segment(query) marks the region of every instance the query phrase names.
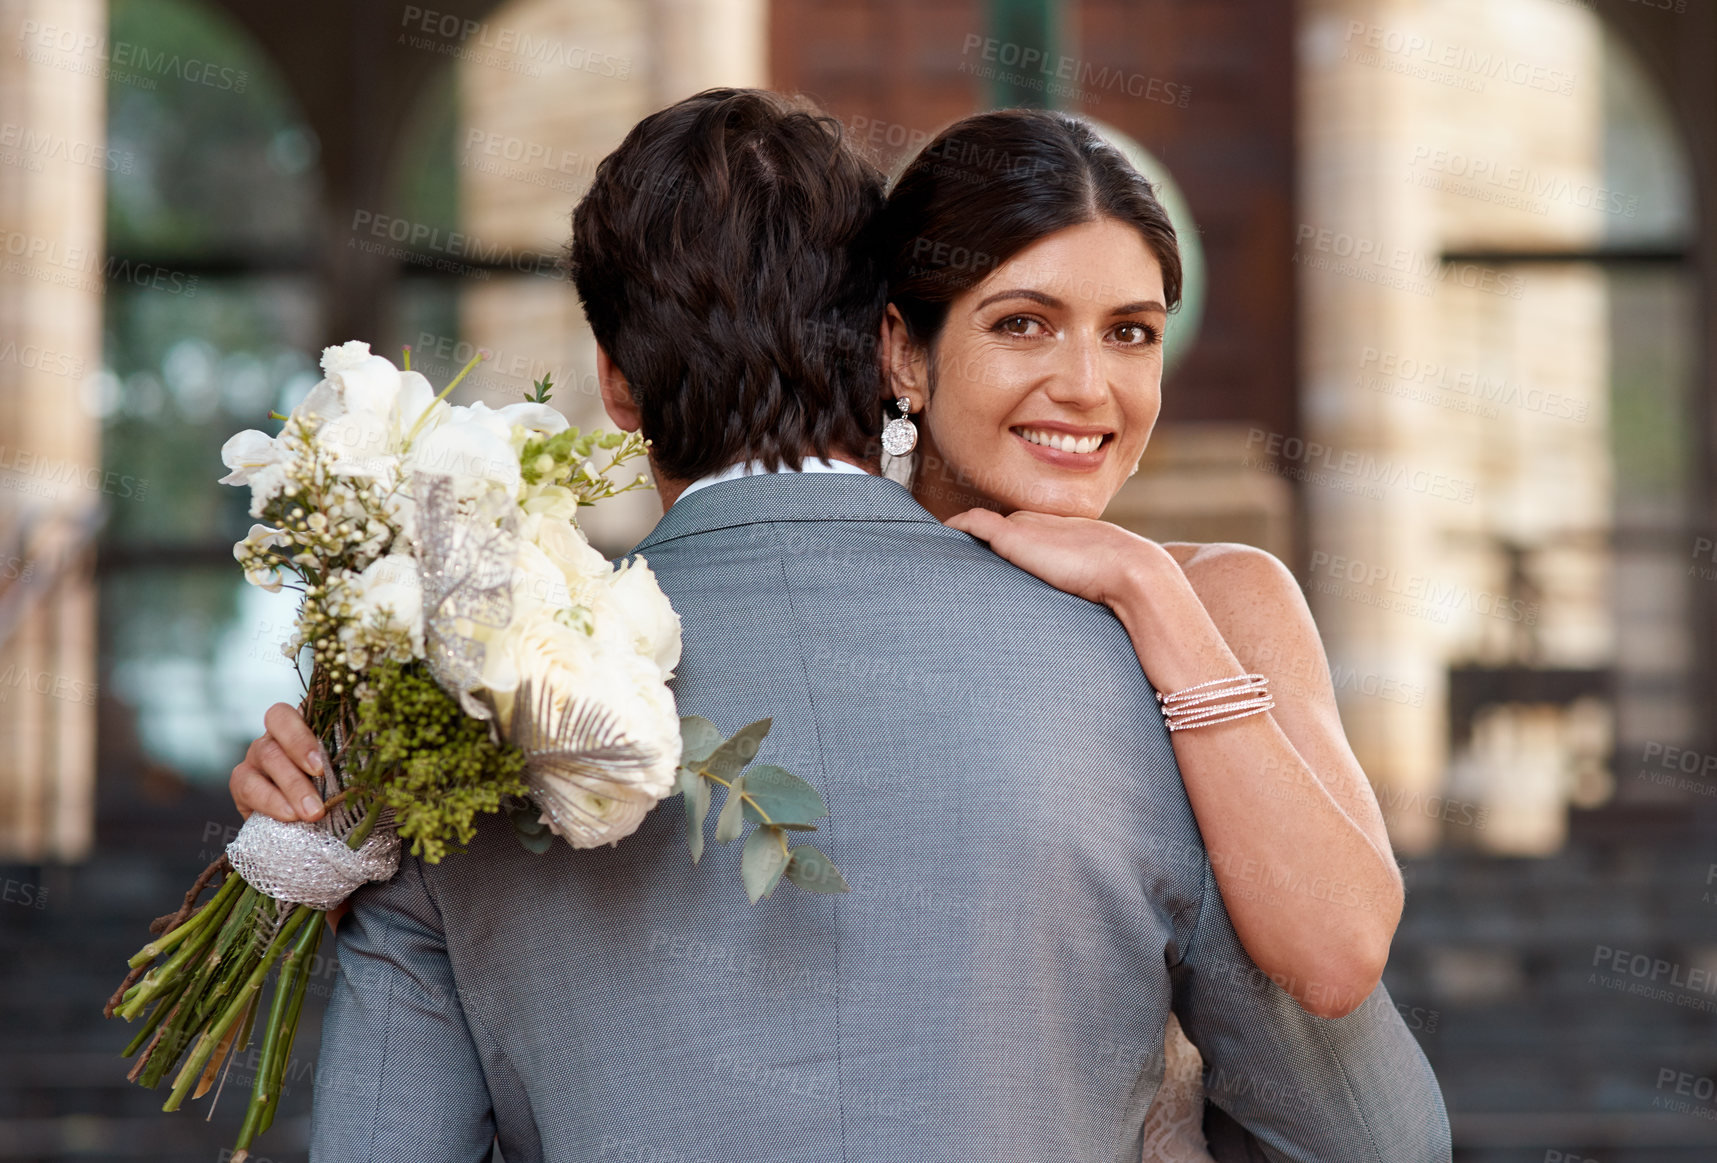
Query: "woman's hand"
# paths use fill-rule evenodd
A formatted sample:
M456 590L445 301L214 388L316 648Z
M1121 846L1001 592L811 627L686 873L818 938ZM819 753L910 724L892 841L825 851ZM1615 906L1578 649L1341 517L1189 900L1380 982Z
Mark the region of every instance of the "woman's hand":
M228 786L241 816L247 819L253 811L259 811L281 822L314 821L323 815L322 800L311 780L325 772L327 762L319 741L295 708L278 702L265 713L265 734L252 742L243 761L232 770Z
M1163 546L1106 521L1017 510L1005 517L989 509L973 508L949 518L945 524L985 541L1000 556L1056 588L1095 603L1113 605L1129 572L1143 568L1178 567Z

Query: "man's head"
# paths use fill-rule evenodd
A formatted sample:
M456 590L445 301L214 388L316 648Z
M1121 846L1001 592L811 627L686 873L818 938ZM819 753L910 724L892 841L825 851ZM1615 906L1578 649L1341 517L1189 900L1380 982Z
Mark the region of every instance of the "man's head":
M884 178L843 141L840 123L806 102L763 90L715 89L686 99L641 121L597 169L592 186L573 212L571 274L596 339L605 354L603 396L613 419L649 437L657 476L686 481L755 457L771 468L833 453L872 462L882 411L877 339L885 303L885 282L873 239L883 202Z

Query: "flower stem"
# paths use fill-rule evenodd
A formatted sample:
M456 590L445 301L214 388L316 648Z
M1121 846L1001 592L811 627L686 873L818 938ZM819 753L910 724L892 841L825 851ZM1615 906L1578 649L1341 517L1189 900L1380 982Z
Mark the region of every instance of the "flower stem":
M365 815L347 838L346 842L351 849L355 851L361 847L371 834L378 821L382 807L381 801L378 797L370 805Z
M243 882L235 875L229 875L208 903L175 928L144 947L129 959L128 965L133 968L147 964L176 946L203 926L237 890L237 885Z
M290 906L291 912L253 970L245 980L239 993L219 1016L205 1028L191 1055L175 1081L173 1090L162 1110L176 1111L200 1074L204 1065L231 1025L242 1017L244 1008L260 990L265 975L314 910L301 906Z
M409 448L419 430L437 403L442 402L476 365L488 357L487 350L479 350L476 354L453 379L434 399L431 404L424 409L405 436L402 443L405 448Z
M215 909L215 902L199 916L208 915L210 920L164 964L144 977L127 995L116 1011L128 1021L135 1019L150 1002L164 992L187 971L230 926L228 921L239 913L245 899L245 893L236 892ZM234 875L230 881L242 885L242 880Z
M307 961L319 939L322 926L313 919L298 935L278 975L262 1046L262 1054L246 1113L234 1150L247 1150L256 1136L271 1119L273 1109L278 1103L281 1068L296 1024L294 1000L301 1004L300 984L308 980ZM308 909L300 911L319 918L321 913ZM288 1013L294 1013L289 1022Z

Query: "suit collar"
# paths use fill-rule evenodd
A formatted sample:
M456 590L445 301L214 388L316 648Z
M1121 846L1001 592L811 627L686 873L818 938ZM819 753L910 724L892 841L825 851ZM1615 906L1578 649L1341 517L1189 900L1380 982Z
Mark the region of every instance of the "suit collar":
M631 556L668 541L720 529L782 521L908 521L940 525L937 519L915 501L908 489L892 479L870 474L818 473L771 473L722 481L681 497L664 515L651 533L629 552Z

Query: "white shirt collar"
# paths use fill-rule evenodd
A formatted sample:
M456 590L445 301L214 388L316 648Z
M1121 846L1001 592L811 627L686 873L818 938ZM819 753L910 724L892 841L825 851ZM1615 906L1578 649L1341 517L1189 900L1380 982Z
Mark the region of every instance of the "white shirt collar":
M680 498L709 485L746 476L768 474L771 470L765 468L759 459L733 465L695 480L681 492ZM799 471L809 473L840 473L868 475L867 470L848 462L818 458L805 458ZM783 464L775 471L784 472L796 471Z

